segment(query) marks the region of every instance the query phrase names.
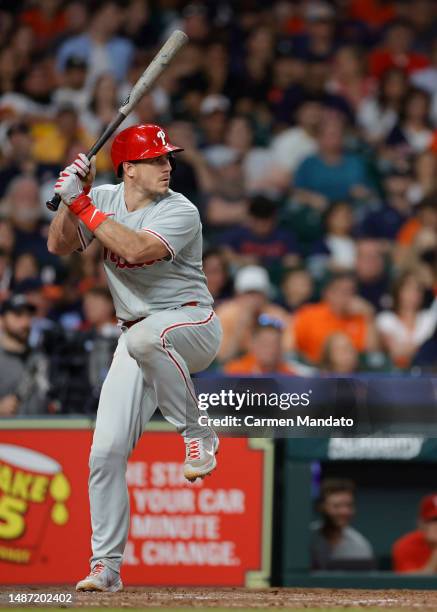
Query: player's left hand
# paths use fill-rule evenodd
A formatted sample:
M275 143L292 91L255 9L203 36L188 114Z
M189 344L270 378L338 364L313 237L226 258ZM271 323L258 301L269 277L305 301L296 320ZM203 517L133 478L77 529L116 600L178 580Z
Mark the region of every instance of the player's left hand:
M62 171L58 178L54 188L54 192L59 195L64 203L68 206L80 195L84 193L84 187L81 180L77 174L70 171L69 172L67 167L66 169Z

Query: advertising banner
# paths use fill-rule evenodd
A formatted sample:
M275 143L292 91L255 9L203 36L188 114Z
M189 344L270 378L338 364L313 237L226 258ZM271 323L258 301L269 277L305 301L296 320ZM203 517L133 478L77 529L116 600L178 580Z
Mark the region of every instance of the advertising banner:
M90 555L90 538L91 534L87 485L88 471L88 458L92 435L90 430L38 431L0 431L0 579L2 584L26 584L71 582L79 575L87 572L87 561Z
M267 585L270 571L272 446L268 440L222 439L217 469L211 477L189 484L183 477L184 444L180 436L172 432L158 431L144 433L128 463L127 476L131 513L131 523L122 572L123 584L174 585ZM74 583L88 572L91 535L87 484L88 478L88 458L92 437L91 430L25 430L0 431L0 575L2 584L45 584Z

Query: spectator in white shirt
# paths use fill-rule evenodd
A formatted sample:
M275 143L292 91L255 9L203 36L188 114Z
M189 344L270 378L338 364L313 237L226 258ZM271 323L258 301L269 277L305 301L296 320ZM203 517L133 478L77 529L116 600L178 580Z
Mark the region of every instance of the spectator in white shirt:
M427 340L433 333L437 320L437 303L435 299L430 308L424 309L423 304L425 292L425 287L414 271L407 271L399 277L394 286L393 293L393 311L384 311L376 316L376 325L385 347L394 363L400 367L407 367L410 363L419 346Z

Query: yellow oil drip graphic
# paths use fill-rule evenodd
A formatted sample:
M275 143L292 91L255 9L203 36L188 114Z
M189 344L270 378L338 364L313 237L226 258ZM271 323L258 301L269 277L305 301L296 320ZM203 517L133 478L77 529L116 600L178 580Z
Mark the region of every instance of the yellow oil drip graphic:
M56 503L54 505L51 511L51 518L54 523L61 526L67 523L69 516L68 511L64 503L69 497L71 493L71 488L67 479L63 473L58 473L53 478L51 482L49 491L51 496Z

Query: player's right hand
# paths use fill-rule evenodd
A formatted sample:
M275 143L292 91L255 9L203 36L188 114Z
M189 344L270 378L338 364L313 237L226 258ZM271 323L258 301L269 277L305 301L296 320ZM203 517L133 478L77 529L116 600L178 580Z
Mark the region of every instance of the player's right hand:
M77 173L67 169L61 172L54 187L55 194L59 195L64 203L68 206L78 197L84 194L84 187L82 182Z

